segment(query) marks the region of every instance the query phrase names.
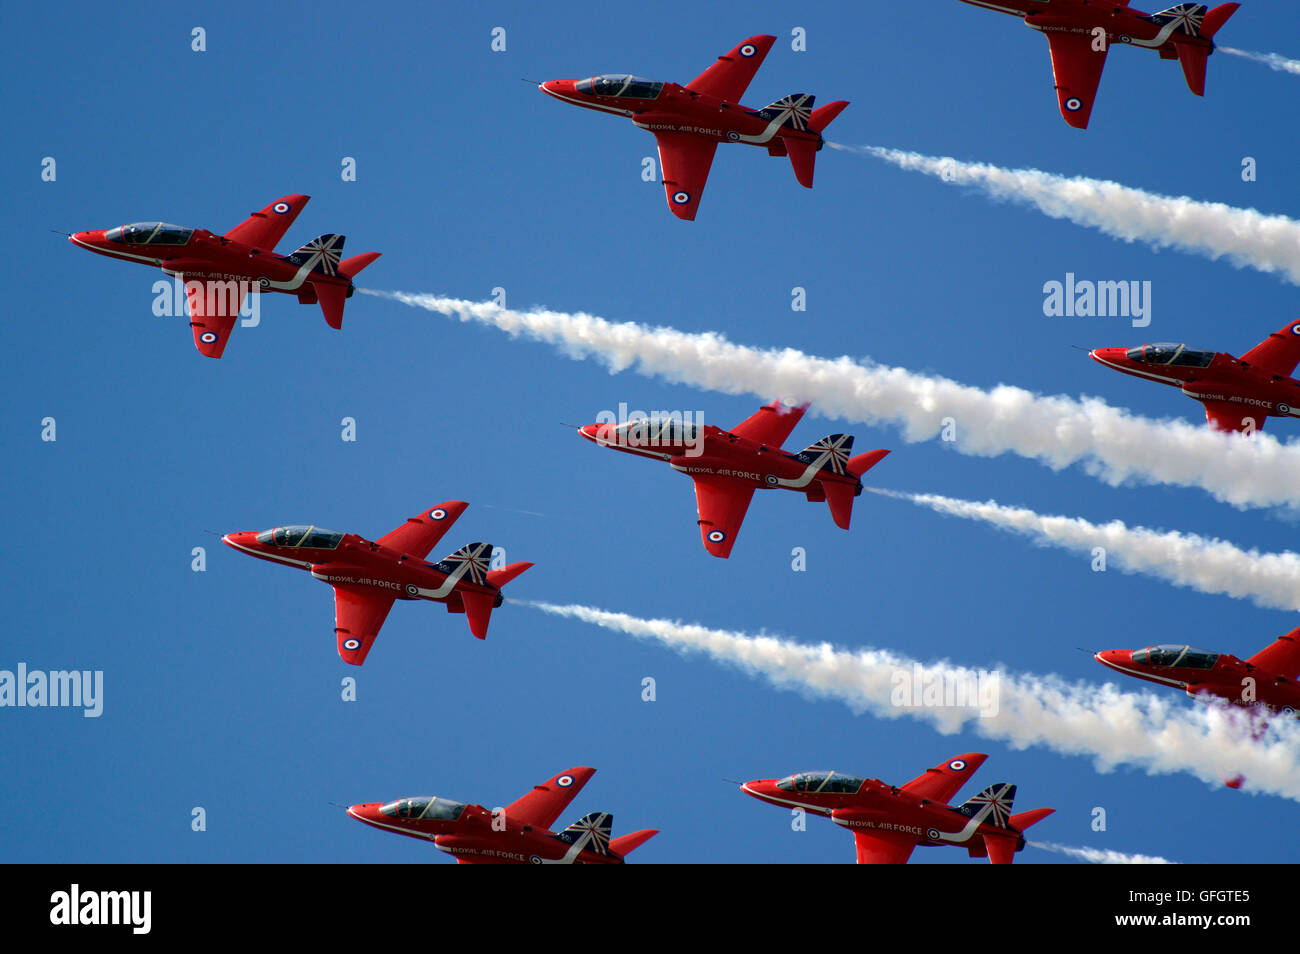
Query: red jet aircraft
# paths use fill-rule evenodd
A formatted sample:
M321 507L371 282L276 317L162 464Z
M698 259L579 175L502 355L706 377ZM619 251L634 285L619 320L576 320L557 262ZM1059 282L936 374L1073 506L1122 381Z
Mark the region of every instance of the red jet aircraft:
M670 211L681 219L694 220L718 143L733 142L765 147L772 156L789 156L798 182L805 187L812 188L816 152L824 146L821 133L849 103L841 100L813 109L814 95L793 94L755 111L738 103L777 37L761 35L744 40L684 87L624 74L606 74L580 80L564 79L540 83L541 91L561 101L610 114L629 117L638 126L653 133L657 139L661 174Z
M1290 377L1300 359L1300 321L1293 321L1238 358L1226 353L1190 350L1183 344L1161 343L1128 348L1114 347L1096 349L1088 353L1093 360L1117 371L1180 388L1185 395L1204 403L1208 424L1219 430L1252 432L1261 429L1267 416L1300 417L1300 382Z
M513 563L498 569L489 569L493 545L473 542L434 564L424 559L469 504L455 500L437 504L372 543L362 537L311 526L286 526L260 532L249 531L233 532L221 537L225 544L261 559L303 569L335 589L337 652L346 663L361 666L395 600L430 600L444 603L449 613L465 613L473 636L485 639L492 610L503 604L502 587L534 564L527 562Z
M1149 15L1128 7L1129 0L1051 0L962 0L973 5L1021 17L1026 25L1043 33L1048 39L1061 114L1070 126L1086 129L1108 50L1115 43L1157 50L1161 58L1180 60L1189 89L1198 96L1204 95L1207 58L1216 49L1212 37L1238 8L1238 3L1225 3L1207 12L1204 4L1182 3L1161 12Z
M285 257L273 250L311 197L292 194L279 199L223 235L157 222L140 222L111 229L76 232L69 237L73 244L110 257L155 266L185 282L195 346L205 357L220 358L252 284L261 290L295 294L301 304L319 303L330 328L341 329L345 300L354 293L353 277L381 255L373 251L339 261L345 239L343 235L323 234Z
M438 797L403 798L389 803L362 803L347 808L348 815L370 826L433 842L435 847L454 856L460 864L622 864L629 853L659 832L646 829L611 839L612 817L609 813L590 813L557 834L549 829L595 772L591 767L574 767L556 776L496 813L480 805L470 805Z
M1201 695L1218 697L1236 705L1253 707L1261 705L1286 716L1294 716L1300 708L1300 686L1296 681L1300 674L1300 628L1296 628L1243 662L1230 654L1218 654L1184 645L1160 645L1139 650L1107 650L1094 654L1097 661L1125 675L1182 689L1194 698Z
M1009 864L1026 843L1022 832L1054 811L1048 807L1011 815L1016 785L998 782L954 808L947 803L987 758L983 753L966 753L946 761L899 788L874 779L865 779L832 772L804 772L782 778L751 781L740 786L745 793L767 802L825 816L854 833L858 864L904 864L917 846L964 845L971 857L988 857L992 864Z
M848 530L854 498L862 493L861 476L890 452L881 448L850 458L853 436L833 433L795 455L780 448L809 405L790 408L778 401L764 407L729 432L712 425L702 427L669 416L661 420L636 419L620 424L589 424L578 429L581 436L601 446L668 462L672 468L691 477L695 486L699 527L705 549L714 556L728 558L753 495L757 489L786 489L804 493L810 502L827 501L836 526Z

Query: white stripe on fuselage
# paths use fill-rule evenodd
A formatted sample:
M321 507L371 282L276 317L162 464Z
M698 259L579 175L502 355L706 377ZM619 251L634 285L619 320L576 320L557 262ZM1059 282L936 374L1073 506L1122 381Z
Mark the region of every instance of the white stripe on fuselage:
M1173 378L1118 365L1095 356L1094 352L1094 359L1106 366L1121 372L1131 374L1137 376L1143 376L1151 379L1181 387L1184 383L1182 379Z
M581 106L588 108L604 111L614 114L630 116L634 115L633 111L609 107L599 104L564 96L549 90L543 90L549 95L555 98Z
M1112 669L1140 678L1158 681L1170 685L1180 688L1186 689L1189 685L1185 682L1155 675L1151 673L1126 668L1105 660L1099 659L1097 660Z
M229 545L247 553L263 558L276 560L288 564L309 568L313 565L310 562L295 560L259 550L255 550L226 540Z
M70 236L72 241L81 246L94 252L124 259L144 262L155 265L162 265L162 260L157 258L135 255L124 252L119 252L115 250L105 249L80 241L74 236Z

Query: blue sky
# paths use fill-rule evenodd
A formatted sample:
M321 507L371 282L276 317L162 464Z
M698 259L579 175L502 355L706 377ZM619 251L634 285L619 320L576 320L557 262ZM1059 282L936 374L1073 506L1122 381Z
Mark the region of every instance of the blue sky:
M1104 683L1106 672L1081 651L1182 640L1246 657L1297 623L1290 615L1120 572L1090 573L1087 560L881 497L859 500L851 533L794 495L759 495L730 560L711 559L698 543L690 484L667 468L599 450L560 426L620 406L694 410L727 427L759 403L654 381L376 298L353 297L340 334L287 295L264 298L260 327L236 329L222 361L199 357L183 320L152 315L154 271L87 255L52 233L157 219L223 232L283 193L313 196L280 247L288 251L323 232L346 233L349 252L383 251L359 285L481 299L503 286L510 302L723 333L736 342L874 359L979 385L1098 396L1147 416L1200 417L1201 408L1172 391L1108 373L1071 348L1170 340L1240 353L1295 316L1295 290L1274 277L1123 242L863 158L823 150L812 192L760 149L720 148L696 223L678 222L640 170L654 140L627 122L562 106L523 82L619 71L685 83L741 39L765 31L780 37L744 100L755 107L796 91L852 101L827 138L1117 180L1133 186L1295 216L1296 79L1223 54L1212 57L1204 101L1188 93L1177 64L1126 48L1110 58L1088 132L1067 128L1056 109L1046 42L1006 16L939 0L922 4L832 4L798 15L788 3L583 5L276 6L14 8L9 20L8 260L8 320L0 326L9 541L0 563L9 615L0 667L103 669L105 712L0 709L0 857L10 861L451 861L427 845L369 830L332 805L426 793L498 806L572 764L600 770L563 819L610 810L617 832L658 827L634 861L840 862L853 858L849 836L816 819L796 834L784 814L723 783L825 767L899 783L961 751L991 754L962 796L1002 779L1019 783L1018 807L1058 809L1032 833L1043 840L1204 862L1300 861L1291 802L1133 770L1099 773L1090 760L862 716L733 670L512 604L497 611L486 643L436 605L398 604L361 671L336 657L330 591L304 575L239 556L205 533L305 522L375 537L444 498L471 501L443 548L484 539L537 566L511 585L509 595L904 653ZM1197 489L1104 485L1075 467L1057 473L1021 458L978 459L814 413L788 441L795 450L837 430L895 452L870 475L872 484L1214 535L1272 552L1294 547L1294 517L1222 506ZM1152 281L1153 323L1043 317L1042 284L1065 276ZM1299 55L1300 12L1278 3L1247 3L1219 37L1230 46ZM75 803L76 825L29 825L29 817ZM961 851L924 851L913 861L969 863ZM358 702L341 702L339 680L358 677ZM807 549L808 572L790 571L794 546ZM1258 160L1258 181L1241 181L1242 157ZM190 831L192 807L207 810L207 832ZM57 443L39 440L45 416L57 419ZM194 546L207 547L207 571L190 571ZM808 311L791 311L792 287L807 289ZM357 420L358 441L340 440L341 418ZM356 158L357 182L340 180L342 157ZM657 680L657 702L640 701L643 677ZM207 52L190 51L194 26L206 29ZM806 29L808 52L790 50L793 28ZM57 181L40 181L45 156L57 160ZM1108 831L1090 830L1096 806L1107 809ZM506 28L506 52L489 48L496 26Z

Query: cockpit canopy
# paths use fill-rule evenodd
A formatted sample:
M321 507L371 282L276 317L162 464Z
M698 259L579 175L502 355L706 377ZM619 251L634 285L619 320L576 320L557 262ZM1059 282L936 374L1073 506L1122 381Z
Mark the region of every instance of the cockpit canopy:
M109 241L137 245L171 245L178 246L187 244L194 230L159 222L143 222L123 226L107 231L104 237Z
M1125 352L1128 359L1135 362L1158 365L1193 367L1203 368L1208 367L1214 358L1215 352L1190 350L1184 344L1164 343L1141 345Z
M1135 651L1132 656L1133 663L1166 667L1198 669L1212 669L1219 658L1219 654L1185 645L1166 644Z
M299 525L276 528L259 533L256 538L259 543L276 546L324 549L335 549L345 534L311 526L303 526Z
M668 416L660 419L646 418L637 418L617 425L614 429L616 441L633 446L648 445L680 444L696 441L700 430L696 424Z
M865 779L828 771L795 773L777 782L777 786L786 791L807 792L829 794L854 794L861 788Z
M410 820L421 819L428 819L453 821L459 819L467 806L462 803L443 798L431 797L419 797L417 798L403 798L387 804L380 808L381 813L393 817Z
M664 84L628 74L606 74L576 82L575 89L579 92L606 97L645 99L656 99L662 90Z

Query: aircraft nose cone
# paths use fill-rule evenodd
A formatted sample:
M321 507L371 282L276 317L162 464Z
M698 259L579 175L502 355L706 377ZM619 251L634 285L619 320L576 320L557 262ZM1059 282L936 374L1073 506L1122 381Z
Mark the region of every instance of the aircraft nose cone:
M579 428L578 432L583 437L594 442L596 441L601 428L606 425L594 424L589 424Z
M1114 667L1131 665L1132 661L1132 650L1106 650L1097 652L1094 657L1099 662L1105 665Z

